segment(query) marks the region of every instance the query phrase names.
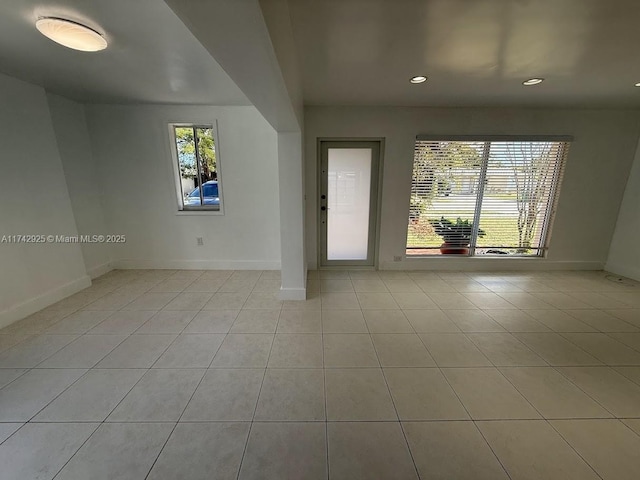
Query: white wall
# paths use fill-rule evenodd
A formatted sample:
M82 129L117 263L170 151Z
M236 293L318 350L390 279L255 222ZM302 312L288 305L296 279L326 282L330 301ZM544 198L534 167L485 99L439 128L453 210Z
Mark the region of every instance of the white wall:
M310 269L317 267L317 138L322 137L385 137L379 260L379 268L463 268L467 269L490 268L578 268L601 269L606 260L626 179L632 162L640 129L640 113L636 111L608 110L584 110L455 108L353 107L306 107L305 112L305 144L307 211L307 254ZM467 134L573 135L575 139L571 147L548 254L545 259L522 259L450 258L409 259L393 263L393 256L404 255L406 238L411 173L415 138L419 134Z
M61 235L76 235L77 231L45 92L42 88L6 76L0 75L0 178L0 236L26 234ZM90 285L90 280L86 273L79 244L27 243L14 244L0 243L0 328Z
M51 94L47 94L47 98L54 130L70 197L75 220L79 234L86 235L98 235L106 233L101 197L101 188L92 155L83 106L65 98ZM109 245L99 243L82 243L81 248L87 272L92 278L103 274L110 269Z
M617 274L640 280L640 249L639 245L640 239L640 143L639 143L632 169L626 187L609 253L606 269Z
M109 233L126 235L126 244L111 245L113 265L120 268L201 268L280 269L280 233L277 134L254 107L157 106L117 106L89 105L86 110L94 157L103 187L106 225ZM223 191L224 215L178 213L168 125L172 122L193 122L210 124L218 120L220 173ZM197 246L195 237L203 237L204 246Z

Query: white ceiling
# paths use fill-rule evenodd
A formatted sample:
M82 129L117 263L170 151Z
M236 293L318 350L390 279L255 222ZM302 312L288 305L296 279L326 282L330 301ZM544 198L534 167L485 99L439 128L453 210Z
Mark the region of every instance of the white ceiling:
M211 104L220 105L249 105L249 100L162 0L55 0L43 2L38 0L0 0L0 72L41 85L51 91L82 102ZM39 16L60 16L81 22L103 33L110 43L105 51L94 53L76 52L56 44L39 34L33 25Z
M297 78L287 80L286 76L289 72L271 45L277 40L268 29L264 12L258 0L165 0L166 2L207 50L228 73L266 120L279 132L299 132L303 111L299 82ZM289 26L289 35L285 35L287 43L292 43L289 14L285 10L277 9L274 13L278 20L284 19L283 24ZM275 0L269 5L280 4L287 7L287 0ZM293 96L289 85L295 87L299 95ZM287 28L278 28L277 33L287 32ZM295 52L291 55L295 58Z
M293 37L298 53L305 105L429 105L474 106L497 105L615 106L640 107L640 88L633 87L640 79L640 0L289 0ZM523 87L521 82L531 77L544 77L547 81L536 87ZM428 75L429 82L419 85L410 85L408 79L414 75Z
M295 62L305 105L500 106L555 106L640 107L640 89L633 86L640 78L640 0L259 0L279 60L297 55L297 61L286 65L282 72L288 79ZM228 52L243 52L242 43L256 42L251 35L235 36L223 28L248 9L257 9L258 0L169 0L174 10L189 4L191 20L186 27L163 0L0 0L0 72L42 85L49 90L83 102L245 105L252 103L216 61L221 46ZM37 16L60 15L85 23L102 32L111 43L107 50L93 54L71 51L41 36L33 26ZM218 58L247 93L251 93L240 72L259 88L272 71L239 57L233 70L229 58ZM228 32L205 48L188 29L193 28L202 42L215 29ZM537 87L522 87L522 80L540 76L547 80ZM409 77L421 74L429 76L429 82L411 86ZM252 45L269 57L271 46Z

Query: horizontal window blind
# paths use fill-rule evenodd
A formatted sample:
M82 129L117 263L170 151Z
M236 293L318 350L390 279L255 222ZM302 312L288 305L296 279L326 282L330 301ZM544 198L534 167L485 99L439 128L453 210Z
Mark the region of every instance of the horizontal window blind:
M533 140L498 137L478 140L456 139L441 140L419 137L415 145L406 254L412 255L449 253L504 256L511 255L543 255L546 248L569 145L567 138L548 140L538 137ZM442 246L456 246L458 251L446 251Z

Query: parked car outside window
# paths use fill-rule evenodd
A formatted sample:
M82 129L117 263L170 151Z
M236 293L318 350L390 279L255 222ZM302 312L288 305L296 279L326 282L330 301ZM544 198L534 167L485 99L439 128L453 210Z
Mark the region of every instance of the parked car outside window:
M203 201L202 205L219 205L220 203L218 185L217 181L209 181L203 184ZM184 206L200 206L200 187L197 187L184 198Z

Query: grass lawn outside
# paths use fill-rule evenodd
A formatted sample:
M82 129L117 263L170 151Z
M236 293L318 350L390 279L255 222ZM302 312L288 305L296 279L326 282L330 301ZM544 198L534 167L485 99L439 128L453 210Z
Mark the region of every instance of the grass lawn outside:
M510 254L527 255L536 255L537 251L532 249L529 253L524 254L516 252L519 242L519 234L517 224L518 216L492 215L483 215L480 220L480 229L484 230L485 235L478 238L476 249L489 248L504 251ZM408 228L407 247L408 247L407 254L411 254L410 247L421 248L438 248L443 242L443 238L436 234L432 227L428 222L428 217L422 216L416 224L410 224ZM449 216L453 220L458 217L455 212ZM463 220L469 218L460 215Z

